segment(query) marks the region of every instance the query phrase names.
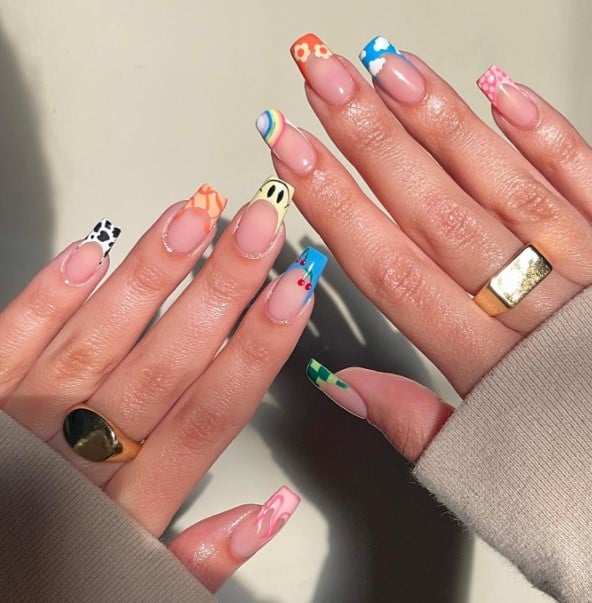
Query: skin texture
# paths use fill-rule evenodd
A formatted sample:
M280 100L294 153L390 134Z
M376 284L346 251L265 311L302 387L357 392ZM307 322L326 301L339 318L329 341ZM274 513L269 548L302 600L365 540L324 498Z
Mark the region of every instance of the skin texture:
M281 155L272 154L277 173L296 187L295 204L327 244L352 281L444 374L463 397L513 346L592 281L592 269L589 259L592 249L592 151L568 122L535 93L517 83L515 88L535 103L538 118L519 127L503 116L504 103L492 108L495 120L515 149L477 117L448 84L419 59L407 52L405 70L415 69L414 82L424 94L411 98L404 90L399 98L380 85L380 74L370 84L346 58L333 55L352 78L356 90L339 104L304 73L306 98L328 135L364 180L394 222L365 195L341 163L313 135L303 131L317 159L305 174L288 168L296 163L283 145ZM336 373L364 400L369 419L407 459L415 462L453 410L425 388L398 377L352 367ZM555 270L514 309L493 319L483 312L466 293L473 294L523 246L535 241Z
M88 283L78 287L68 283L61 266L78 244L72 244L36 276L26 288L0 315L0 326L5 334L0 342L0 408L58 451L156 537L160 537L182 502L250 418L274 378L291 353L312 312L314 297L302 304L281 325L273 321L269 309L276 282L271 283L257 296L285 240L285 228L280 222L266 250L255 258L247 257L238 246L235 237L244 209L235 217L194 279L154 326L138 341L156 310L193 267L215 235L215 229L203 234L200 245L186 253L168 249L163 234L185 201L169 207L141 239L111 277L86 301L109 267L106 259ZM230 539L239 517L260 507L250 506L207 519L173 541L171 548L195 575L215 591L246 559L230 554ZM83 460L66 443L61 432L62 420L70 407L81 402L102 414L134 440L146 440L137 457L128 463L95 463ZM299 286L285 298L302 297Z

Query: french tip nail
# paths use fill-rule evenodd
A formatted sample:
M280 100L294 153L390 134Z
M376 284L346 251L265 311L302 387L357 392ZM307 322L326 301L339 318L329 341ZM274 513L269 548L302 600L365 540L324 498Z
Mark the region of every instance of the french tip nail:
M349 389L349 386L344 381L340 379L331 371L317 360L313 358L311 358L308 363L306 369L306 374L308 378L319 390L323 384L328 383L335 385L343 389Z
M97 222L93 228L80 243L79 247L88 243L94 242L100 245L103 255L103 259L108 255L116 241L122 232L120 228L115 226L108 218L103 218Z
M273 149L282 133L287 122L284 114L277 109L267 109L258 116L255 123L257 129L263 139L269 147Z
M383 36L377 35L368 42L359 53L359 59L367 70L375 77L384 63L383 54L392 54L400 57L406 60L406 57L390 42Z
M331 400L348 412L359 418L365 419L368 413L366 405L361 396L344 381L318 361L312 358L307 365L306 372L308 379Z
M515 82L511 79L505 71L497 65L493 64L476 80L477 86L490 101L495 104L496 100L496 92L498 85L503 83L510 84L515 86Z

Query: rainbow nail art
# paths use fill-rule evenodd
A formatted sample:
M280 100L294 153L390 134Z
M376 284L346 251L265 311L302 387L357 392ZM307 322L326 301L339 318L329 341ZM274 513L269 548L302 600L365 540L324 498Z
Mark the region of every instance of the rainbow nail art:
M375 77L379 74L383 67L386 60L384 54L392 54L400 57L406 60L404 55L393 45L385 38L381 36L376 36L366 44L360 53L359 57L365 68Z
M328 262L328 258L323 254L312 247L307 247L294 263L287 269L285 274L293 270L301 270L303 273L301 278L297 282L298 286L303 287L307 293L303 301L302 305L306 304L312 295Z
M179 211L175 217L179 217L185 211L191 211L197 214L209 218L209 222L205 227L206 234L210 232L216 222L227 204L227 198L220 194L212 187L208 184L203 184Z
M263 112L256 120L256 127L257 129L268 146L273 149L285 128L286 123L290 123L286 119L283 113L276 109L270 109Z
M309 33L295 40L290 49L291 54L298 66L303 76L306 69L306 63L312 56L321 59L327 59L333 55L331 51L317 35Z
M477 84L480 89L495 107L497 107L497 89L500 84L509 85L518 88L513 80L508 76L506 72L496 65L492 65L477 81Z

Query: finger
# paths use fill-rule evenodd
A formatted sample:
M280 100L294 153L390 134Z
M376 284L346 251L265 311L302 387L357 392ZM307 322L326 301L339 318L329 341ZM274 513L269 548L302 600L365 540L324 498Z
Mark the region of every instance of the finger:
M244 505L206 519L192 526L177 536L168 547L193 575L212 592L219 590L241 565L250 558L274 537L291 517L300 502L300 497L284 485L264 505Z
M248 305L263 285L285 241L285 230L282 221L292 197L291 187L274 177L265 181L250 204L238 213L217 242L210 256L191 284L90 399L88 404L111 419L136 440L142 440L151 432L185 390L202 374L222 345ZM269 229L261 230L268 223Z
M51 343L16 391L6 411L41 438L48 439L56 430L55 417L57 412L68 406L87 400L102 382L134 345L161 304L190 270L213 238L215 221L227 200L211 189L204 186L187 202L178 203L169 208L146 233L115 272L85 305L75 314ZM203 209L194 209L193 202L210 201L211 197L217 200L212 217ZM39 400L44 400L44 412L39 413Z
M364 195L355 181L337 160L310 134L304 135L287 123L284 132L293 130L312 150L315 162L303 173L293 160L294 143L287 150L282 146L280 155L277 149L283 144L280 136L273 149L275 168L280 176L296 186L295 201L304 216L320 234L350 278L380 310L440 368L458 391L465 392L520 339L520 335L484 313L467 295L465 291L446 274ZM468 266L472 257L468 253L465 260Z
M108 270L109 262L107 255L120 232L119 228L113 227L111 245L92 240L96 236L95 228L82 240L69 246L36 275L26 287L0 314L0 332L2 336L0 343L0 403L9 396L48 344L69 318L82 304Z
M262 292L250 309L229 342L146 440L138 457L121 468L107 484L106 491L152 533L157 534L163 530L178 507L220 454L249 420L275 377L291 353L308 321L313 305L312 293L321 275L326 257L309 247L286 272Z
M362 53L363 61L372 73L376 90L386 105L414 138L421 143L471 197L493 214L525 244L534 242L542 248L556 271L582 287L592 282L592 266L585 260L592 252L592 228L577 210L564 198L513 148L479 119L449 85L418 58L409 54L401 54L383 38L379 37L368 43ZM413 77L418 81L418 94L412 101L400 102L401 95ZM482 86L489 86L487 72L480 80ZM380 70L371 59L384 61ZM377 43L381 50L374 50Z
M365 419L380 430L395 448L409 461L415 462L452 414L453 408L437 397L433 392L421 385L404 377L353 367L333 373L313 358L307 366L307 375L312 382L334 402L352 414Z
M474 294L503 266L524 247L524 243L458 186L393 117L372 88L348 62L333 55L326 59L311 55L306 62L298 62L308 84L306 90L308 100L332 139L355 167L402 230L467 291ZM497 318L504 324L521 333L528 333L579 291L580 286L572 284L556 272L512 311ZM332 103L326 88L337 88L341 78L349 78L353 86L351 94L339 107ZM280 146L281 136L277 136L275 146ZM303 195L297 185L298 199ZM295 149L289 148L286 152L293 154Z
M515 82L499 67L492 66L478 81L480 87L492 103L493 117L500 128L525 157L591 222L592 215L592 150L567 119L546 102L532 90Z

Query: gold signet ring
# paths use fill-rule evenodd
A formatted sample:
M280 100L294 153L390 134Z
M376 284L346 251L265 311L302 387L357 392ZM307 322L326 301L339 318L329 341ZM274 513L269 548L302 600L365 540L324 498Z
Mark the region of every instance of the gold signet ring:
M123 462L131 460L136 457L141 448L141 443L133 440L127 436L119 429L85 404L78 404L70 409L64 420L63 427L63 433L66 441L77 454L88 460L96 462Z
M491 316L495 316L513 308L552 272L552 265L534 245L530 244L525 247L487 282L475 296L474 301L487 313Z

